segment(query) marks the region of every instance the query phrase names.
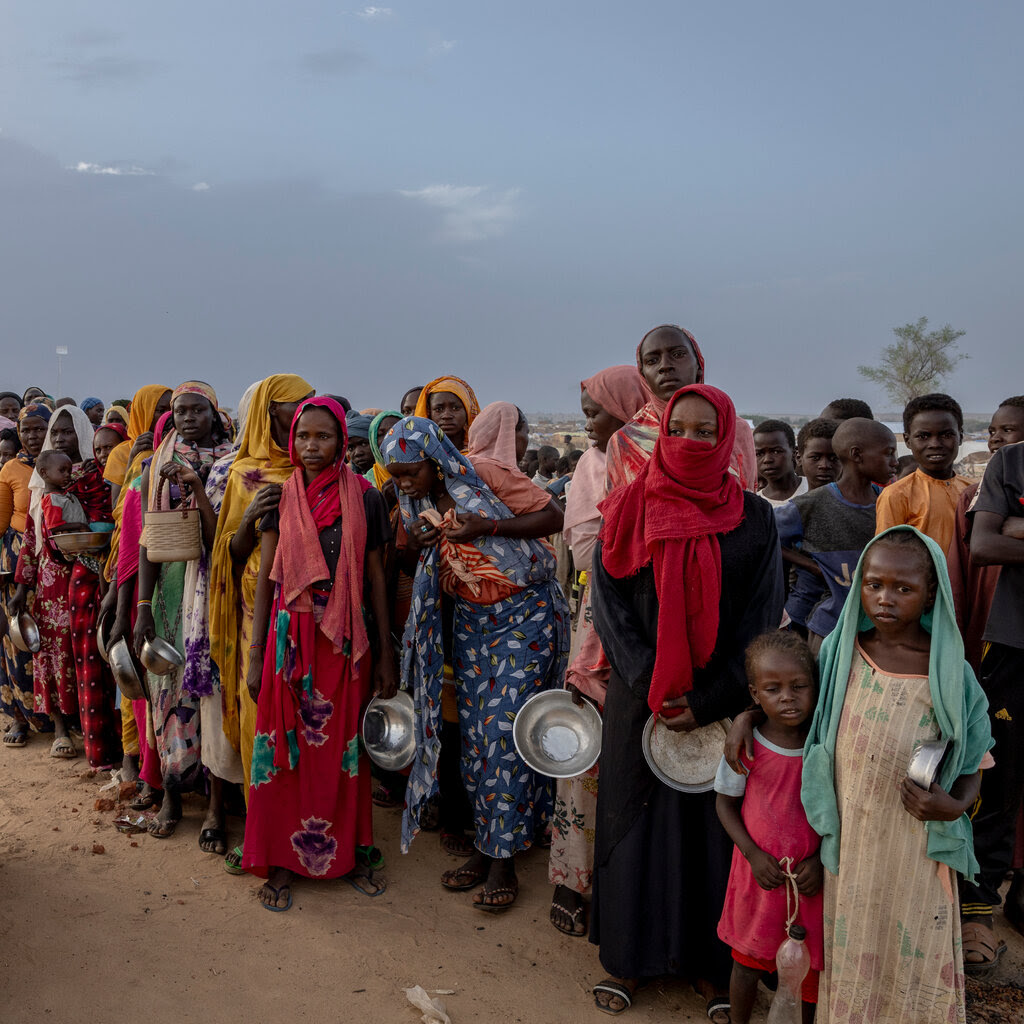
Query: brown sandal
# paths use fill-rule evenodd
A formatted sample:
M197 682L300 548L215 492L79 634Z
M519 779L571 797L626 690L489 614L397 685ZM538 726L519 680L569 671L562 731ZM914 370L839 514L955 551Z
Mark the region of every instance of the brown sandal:
M500 912L508 909L514 904L519 892L518 879L513 879L512 885L489 890L485 889L473 897L473 906L477 909L488 912ZM506 901L498 902L491 902L494 898L512 897Z
M964 971L975 977L987 976L997 965L999 960L1007 950L1005 941L999 940L991 928L976 921L962 923L962 944ZM981 956L981 960L968 960L969 953Z
M450 891L465 891L476 887L486 880L488 872L486 868L482 870L475 870L464 867L447 870L441 875L441 884Z

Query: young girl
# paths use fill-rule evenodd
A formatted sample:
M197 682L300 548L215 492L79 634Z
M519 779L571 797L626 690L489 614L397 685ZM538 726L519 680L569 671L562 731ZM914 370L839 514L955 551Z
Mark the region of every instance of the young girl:
M802 798L810 825L822 836L821 857L824 868L825 966L819 1003L819 1024L869 1020L875 1024L965 1021L965 1007L960 925L952 871L972 878L978 869L967 811L979 793L979 771L992 744L985 697L964 657L963 643L956 623L943 551L913 527L899 526L880 534L865 548L838 624L820 649L821 693L804 750ZM922 790L907 777L907 764L917 744L939 738L952 741L936 784Z
M803 987L804 1021L812 1022L823 958L820 840L807 821L800 799L802 751L815 701L815 664L808 645L795 633L777 630L760 635L746 649L746 670L750 692L767 719L753 734L755 757L744 762L744 774L734 772L723 758L715 783L718 816L735 845L724 909L717 935L732 948L733 965L730 986L732 1024L748 1024L760 976L775 971L775 954L786 936L792 890L787 892L789 874L799 894L794 922L805 927L812 966Z
M381 550L390 534L382 495L344 464L347 441L344 409L331 398L323 396L306 399L298 407L291 427L290 456L296 469L283 485L279 507L261 517L262 544L246 684L258 706L242 867L267 879L257 895L264 908L278 912L290 909L292 877L327 878L346 876L358 890L372 897L384 891L384 881L363 865L357 868L357 847L372 846L370 771L358 737L362 710L372 691L389 698L397 689ZM364 605L372 609L373 631L364 622Z

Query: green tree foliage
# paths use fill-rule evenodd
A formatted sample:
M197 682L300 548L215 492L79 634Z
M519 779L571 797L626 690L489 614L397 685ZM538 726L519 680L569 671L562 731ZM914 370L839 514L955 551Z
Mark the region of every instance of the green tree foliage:
M915 323L909 323L892 329L898 340L884 348L878 366L859 366L858 371L864 378L882 387L893 401L903 406L913 397L937 391L943 379L968 355L958 352L958 340L967 333L962 330L955 330L948 324L937 330L927 331L928 317L922 317Z

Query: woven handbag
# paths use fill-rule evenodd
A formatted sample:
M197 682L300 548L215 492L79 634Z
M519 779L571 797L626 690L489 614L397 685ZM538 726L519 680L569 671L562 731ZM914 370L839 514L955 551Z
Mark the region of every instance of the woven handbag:
M170 509L170 481L159 482L155 497L155 508L145 512L141 543L150 562L156 563L188 561L199 558L201 554L201 521L199 509L185 504L177 509ZM167 509L163 507L165 488Z

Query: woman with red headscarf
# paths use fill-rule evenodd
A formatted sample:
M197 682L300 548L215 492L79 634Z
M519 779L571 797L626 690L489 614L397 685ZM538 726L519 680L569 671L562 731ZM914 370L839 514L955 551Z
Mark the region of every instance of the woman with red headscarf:
M717 389L700 383L680 388L666 401L654 450L633 482L614 491L600 505L604 518L591 576L594 625L611 666L606 695L598 803L591 941L599 945L601 962L611 976L595 987L595 1001L604 1012L622 1013L643 980L671 973L689 978L708 1001L708 1016L718 1024L727 1022L731 952L716 936L732 855L732 846L716 815L714 792L682 793L657 780L641 751L644 726L653 711L660 727L687 732L738 713L748 701L743 659L746 646L758 634L778 625L783 603L781 556L771 507L744 489L730 469L737 419L731 399Z
M289 451L294 470L284 483L278 508L262 516L262 546L246 684L258 707L242 867L267 879L257 894L262 905L273 912L290 909L292 877L323 878L347 877L365 895L377 896L385 887L367 864L357 864L357 847L372 847L371 778L366 754L360 750L360 715L372 691L389 698L397 691L397 672L392 649L382 549L391 536L383 495L345 465L347 442L345 410L335 400L320 395L300 402L292 423ZM370 624L364 618L364 606L373 614Z

